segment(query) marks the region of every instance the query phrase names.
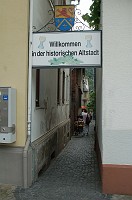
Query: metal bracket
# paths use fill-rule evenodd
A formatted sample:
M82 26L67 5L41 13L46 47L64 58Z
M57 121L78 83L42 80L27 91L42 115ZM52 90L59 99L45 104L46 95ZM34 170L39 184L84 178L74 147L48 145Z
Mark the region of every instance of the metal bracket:
M37 31L35 26L33 26L33 32L48 32L59 31L55 25L54 18L54 12L53 10L49 10L48 13L51 17L51 18L47 24L42 27L38 30ZM78 18L81 18L81 10L76 8L75 9L75 20L74 25L71 30L72 31L81 31L90 29L90 27L85 24L83 23L85 22L80 21L82 20Z
M6 127L2 126L0 132L3 133L9 134L7 133L13 133L14 135L15 131L15 124L13 124L12 127Z

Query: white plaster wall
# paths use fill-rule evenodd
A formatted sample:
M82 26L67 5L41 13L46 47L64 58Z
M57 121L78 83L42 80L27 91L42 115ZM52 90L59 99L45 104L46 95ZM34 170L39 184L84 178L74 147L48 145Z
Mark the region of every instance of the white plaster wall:
M41 76L40 91L40 101L41 103L40 108L36 108L35 103L35 96L36 92L35 87L36 83L35 80L36 74L36 70L33 70L33 74L32 91L32 131L31 140L33 141L37 139L41 136L45 134L53 128L65 121L69 119L69 95L67 96L67 100L64 104L60 103L60 105L57 105L57 70L55 69L41 69L40 72ZM65 81L67 76L70 82L69 69L65 69ZM66 99L66 92L67 92L65 87L65 101ZM68 86L68 88L68 95L70 91ZM60 90L62 93L62 88Z
M55 8L52 8L50 3L49 0L33 0L33 31L35 32L39 30L43 27L53 18L54 18L54 14L53 9ZM53 5L61 5L63 1L61 0L53 0ZM45 32L47 30L43 29L42 28L41 32Z
M101 154L102 156L102 70L101 68L97 68L96 71L96 129L99 145Z
M37 31L47 24L50 19L52 19L53 15L54 16L52 13L51 17L48 13L49 10L52 10L50 4L48 0L44 1L46 0L33 0L33 28L34 26L33 30L34 32Z
M61 100L61 105L57 105L57 75L58 77L57 69L41 69L40 72L40 104L41 102L40 108L36 108L35 104L36 92L36 70L34 69L32 73L32 118L31 137L31 141L33 141L37 139L41 136L45 134L52 129L63 122L69 119L69 95L67 95L70 91L70 83L67 90L65 87L65 100L67 99L63 105ZM33 4L33 24L36 28L36 30L40 29L43 26L52 18L49 14L48 16L48 10L52 10L51 9L49 2L44 0L34 0ZM67 76L70 82L69 69L64 69L65 73L65 83L67 78ZM61 89L60 88L62 94L62 87Z
M132 158L131 154L132 150L132 143L131 145L132 137L132 1L128 0L110 0L102 0L102 6L103 10L102 15L103 42L103 104L102 123L103 131L102 129L103 137L103 163L112 164L132 164Z

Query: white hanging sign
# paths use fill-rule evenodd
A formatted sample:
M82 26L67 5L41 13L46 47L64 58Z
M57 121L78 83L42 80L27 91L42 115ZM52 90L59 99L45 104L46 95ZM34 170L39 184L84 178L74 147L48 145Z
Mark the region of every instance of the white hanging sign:
M101 67L101 31L93 31L89 30L91 31L65 32L57 32L39 33L35 33L34 32L33 37L32 62L33 68L54 67L85 67L92 66L96 67Z

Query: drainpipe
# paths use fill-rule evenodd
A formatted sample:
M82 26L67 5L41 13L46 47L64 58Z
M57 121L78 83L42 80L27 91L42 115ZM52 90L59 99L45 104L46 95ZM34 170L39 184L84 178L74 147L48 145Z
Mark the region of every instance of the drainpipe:
M29 8L30 6L29 11L30 14L29 19L29 66L28 71L29 69L28 74L28 113L27 130L27 139L25 147L23 151L23 184L24 188L27 188L28 186L28 151L31 139L31 119L32 115L31 111L32 99L32 86L31 88L32 84L31 85L32 81L32 26L33 22L32 24L33 18L33 0L30 0L29 3Z
M29 186L28 183L28 151L30 143L30 137L28 136L25 147L23 151L23 187L26 188Z
M31 110L32 112L32 106L31 108L32 104L32 35L33 19L33 0L30 0L30 14L29 29L29 64L28 79L28 125L27 123L28 129L28 136L32 135L31 134L31 121L32 115Z

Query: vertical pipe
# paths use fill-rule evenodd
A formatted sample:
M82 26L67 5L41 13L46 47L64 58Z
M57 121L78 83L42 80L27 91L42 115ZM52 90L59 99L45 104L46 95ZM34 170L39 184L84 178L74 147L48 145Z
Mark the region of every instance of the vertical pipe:
M33 18L33 0L30 0L30 17L29 21L30 19L29 24L29 66L28 70L29 68L28 75L28 125L27 123L28 129L28 135L31 135L31 120L32 114L31 116L32 112L31 114L32 98L32 34Z
M28 183L28 151L30 143L30 136L28 136L25 147L23 151L23 187L26 188L29 186Z
M31 85L32 81L32 26L33 22L32 24L33 18L33 0L30 0L29 3L29 14L30 12L29 19L29 64L28 71L29 69L28 74L28 114L27 129L28 133L27 134L27 139L25 147L23 153L23 184L24 188L27 188L28 186L28 151L30 143L31 137L31 111L32 95L32 86L31 88L32 84Z

